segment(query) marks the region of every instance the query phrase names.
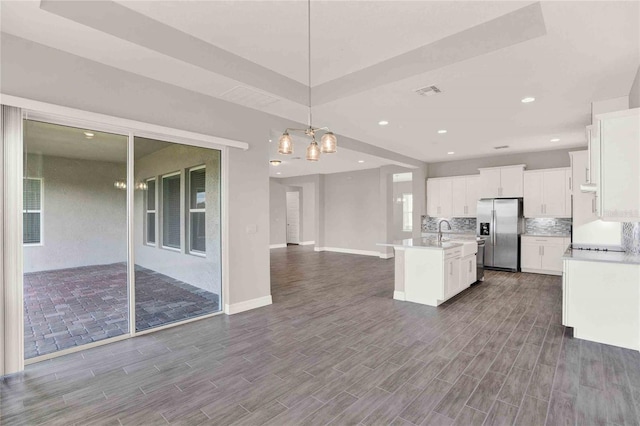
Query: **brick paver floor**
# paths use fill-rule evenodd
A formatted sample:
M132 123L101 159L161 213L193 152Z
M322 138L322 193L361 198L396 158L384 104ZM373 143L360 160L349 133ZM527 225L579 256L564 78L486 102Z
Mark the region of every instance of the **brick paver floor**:
M24 274L25 346L25 357L29 358L128 333L127 271L125 262L106 265L97 265ZM218 311L219 307L219 296L151 270L136 265L136 330L144 329Z

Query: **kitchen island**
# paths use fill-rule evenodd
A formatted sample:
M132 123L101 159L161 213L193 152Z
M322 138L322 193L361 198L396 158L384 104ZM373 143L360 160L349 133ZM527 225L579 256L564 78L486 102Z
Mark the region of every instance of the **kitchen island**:
M464 239L439 242L434 238L427 237L402 240L390 243L381 243L377 245L393 247L395 252L395 276L394 299L413 302L433 306L438 306L467 288L476 281L476 264L477 242L473 239Z
M625 252L580 250L569 247L563 257L563 325L573 328L573 337L636 350L640 350L640 255Z

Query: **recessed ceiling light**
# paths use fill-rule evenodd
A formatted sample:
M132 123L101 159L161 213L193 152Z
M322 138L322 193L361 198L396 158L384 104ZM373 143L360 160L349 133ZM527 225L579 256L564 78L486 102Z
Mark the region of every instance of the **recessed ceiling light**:
M451 151L446 153L449 155L452 155L456 153L452 151Z
M93 138L94 137L94 133L88 132L84 132L85 137L89 138Z
M269 139L269 142L272 142L272 139Z
M557 142L561 140L558 138L554 138L549 141L553 142Z
M443 129L440 130L439 129L437 133L442 134L448 133L447 132L447 130Z
M535 101L535 98L533 97L526 97L521 100L522 103L530 103Z
M363 163L366 161L362 160L358 160L358 163Z
M278 172L275 174L280 175L281 175L281 172Z
M283 162L280 160L270 160L269 163L274 166L277 166L281 164Z
M385 126L389 124L389 122L385 120L382 120L377 123L381 126Z

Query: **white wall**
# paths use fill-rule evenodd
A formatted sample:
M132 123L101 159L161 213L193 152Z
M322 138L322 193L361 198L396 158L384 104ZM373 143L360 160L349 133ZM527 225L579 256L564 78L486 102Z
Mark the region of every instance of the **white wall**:
M24 273L94 265L101 265L127 261L126 192L115 188L114 182L126 176L126 167L124 163L83 160L31 154L27 157L26 168L26 176L43 178L43 210L42 245L24 247Z
M181 230L181 247L179 251L162 248L161 195L156 201L159 207L156 213L156 223L160 225L156 237L156 247L144 244L145 231L144 220L146 212L144 208L145 197L143 191L136 191L134 195L135 264L160 273L216 294L221 294L222 283L221 279L220 220L220 151L203 148L180 145L172 145L135 160L134 172L136 183L155 177L159 193L161 193L161 175L181 171L182 194L187 193L186 177L187 169L202 165L206 165L206 257L189 254L187 249L188 241L184 225ZM186 205L182 210L182 224L187 223L188 209ZM185 201L188 195L183 195Z
M286 187L281 184L277 179L270 179L269 185L270 197L270 201L269 205L270 211L270 245L279 245L286 244Z
M640 66L637 72L629 94L629 108L636 108L640 107Z

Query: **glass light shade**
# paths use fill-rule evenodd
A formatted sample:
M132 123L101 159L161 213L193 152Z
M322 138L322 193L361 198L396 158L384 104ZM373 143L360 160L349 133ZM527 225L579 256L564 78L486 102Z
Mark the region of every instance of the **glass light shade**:
M320 156L320 148L316 141L314 139L310 144L307 149L307 153L306 158L309 161L318 161Z
M321 142L320 144L322 153L335 153L337 148L337 139L335 135L331 132L326 132L321 138Z
M284 132L280 138L279 137L278 152L281 154L292 154L293 152L293 143L292 139L288 133Z

